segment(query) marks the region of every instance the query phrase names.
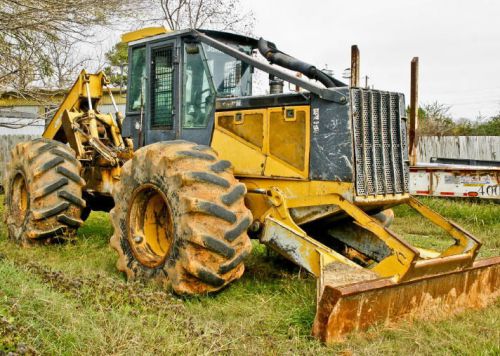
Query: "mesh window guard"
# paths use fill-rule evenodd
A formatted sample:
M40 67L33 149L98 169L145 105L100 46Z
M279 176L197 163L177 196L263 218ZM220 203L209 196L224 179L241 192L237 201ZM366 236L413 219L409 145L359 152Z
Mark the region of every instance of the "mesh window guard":
M151 127L156 128L160 127L164 128L172 127L173 121L173 81L174 77L173 64L173 51L172 47L162 47L164 48L153 49L151 53L151 61L152 59L151 70Z

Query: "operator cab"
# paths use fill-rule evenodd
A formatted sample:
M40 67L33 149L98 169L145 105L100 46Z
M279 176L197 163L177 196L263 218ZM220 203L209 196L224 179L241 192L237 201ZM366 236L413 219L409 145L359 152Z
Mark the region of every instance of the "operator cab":
M327 166L315 164L310 170L310 161L322 163L324 152L319 152L320 142L310 151L311 133L311 112L315 108L317 112L324 101L321 97L335 101L336 115L348 117L348 86L326 75L312 66L279 52L272 43L230 33L201 30L185 30L161 34L129 43L129 69L127 111L123 129L124 134L133 138L135 147L141 147L155 142L180 139L211 146L224 158L232 162L238 176L279 176L298 179L307 179L317 166L321 170ZM337 128L338 138L331 146L332 151L351 156L351 138L347 120L343 120ZM335 173L338 179L350 180L352 176L349 163L333 157L342 167ZM329 91L325 84L301 79L302 75L341 87L343 91ZM272 51L285 58L274 58L276 65L269 64L270 58L259 55L265 51ZM317 121L315 133L329 134ZM325 179L331 179L334 174L317 173ZM314 70L312 74L307 72L308 68ZM242 154L249 159L242 161Z
M229 55L207 44L194 39L191 31L178 31L137 41L129 45L129 71L125 134L133 137L135 142L141 146L164 140L182 139L210 145L216 103L216 99L251 96L253 68L248 64ZM248 37L214 31L203 31L211 36L250 56L257 46L257 41Z

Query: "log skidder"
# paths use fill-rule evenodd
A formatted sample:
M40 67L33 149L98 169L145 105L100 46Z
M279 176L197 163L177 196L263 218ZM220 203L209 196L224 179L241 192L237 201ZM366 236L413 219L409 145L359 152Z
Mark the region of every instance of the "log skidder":
M131 280L160 280L179 294L193 295L217 291L243 274L243 260L252 248L246 230L251 225L252 236L316 277L318 306L312 334L326 343L338 341L348 332L363 329L374 323L428 315L433 308L451 313L467 308L485 306L500 295L500 257L476 261L481 243L477 238L410 196L409 164L406 107L402 93L350 86L309 64L280 51L272 42L223 32L189 30L167 33L164 29L150 28L124 35L123 42L130 42L126 118L120 113L105 73L89 74L83 70L45 130L44 139L18 145L8 170L6 213L11 238L24 244L37 240L49 241L64 234L73 234L91 210L111 211L114 232L110 244L119 254L117 265ZM386 209L405 203L431 223L447 232L455 242L439 252L415 247L388 227L393 217ZM269 73L269 96L252 92L253 68ZM106 89L116 114L101 113L99 107ZM283 93L284 82L302 90ZM297 72L313 81L301 79L289 72ZM268 62L255 58L256 51Z
M201 294L218 290L241 276L244 270L243 260L251 250L251 244L246 231L252 220L252 215L244 205L245 186L234 178L229 161L218 160L216 154L211 148L182 141L172 141L152 144L136 151L134 158L125 163L114 194L115 206L111 213L114 230L110 245L119 253L118 269L126 273L128 279L143 280L154 279L167 282L177 294Z
M68 146L53 140L42 138L18 144L12 151L12 158L8 165L4 182L5 192L5 206L4 219L9 231L9 237L16 242L24 246L36 243L46 243L56 240L66 239L73 236L82 223L81 214L87 203L82 198L82 189L85 184L84 180L80 177L81 164L75 157L74 151Z

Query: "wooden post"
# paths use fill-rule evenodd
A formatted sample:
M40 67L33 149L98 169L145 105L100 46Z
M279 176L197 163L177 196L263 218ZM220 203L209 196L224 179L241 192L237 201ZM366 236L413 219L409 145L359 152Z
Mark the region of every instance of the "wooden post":
M359 81L360 59L360 54L357 45L353 45L352 47L351 45L351 71L350 86L353 87L359 87Z
M414 57L411 62L411 89L410 94L411 98L410 105L410 119L409 142L409 154L410 166L416 165L417 157L416 149L417 141L417 136L416 132L418 127L418 92L419 70L419 57Z

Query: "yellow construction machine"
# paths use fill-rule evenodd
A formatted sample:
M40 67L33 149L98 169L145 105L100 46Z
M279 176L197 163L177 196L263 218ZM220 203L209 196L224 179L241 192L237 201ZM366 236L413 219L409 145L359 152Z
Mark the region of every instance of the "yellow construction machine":
M110 244L118 253L117 267L130 279L161 281L179 294L192 295L217 291L243 275L244 261L250 250L253 237L317 277L318 306L312 334L326 342L334 342L347 333L383 321L484 306L500 295L500 257L475 262L481 243L473 236L408 195L409 163L406 109L403 94L344 84L330 75L277 49L271 42L228 33L202 30L167 31L159 29L148 29L123 36L129 44L128 88L125 115L100 113L99 102L109 83L104 74L81 73L41 138L15 146L6 176L5 216L10 238L23 246L71 238L92 210L110 211L114 232ZM437 252L414 247L389 228L392 217L390 207L405 203L449 234L455 243L443 251ZM270 81L263 95L258 95L259 83L254 77L263 73Z

